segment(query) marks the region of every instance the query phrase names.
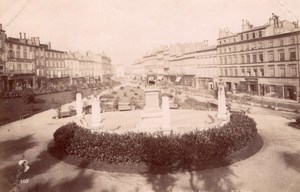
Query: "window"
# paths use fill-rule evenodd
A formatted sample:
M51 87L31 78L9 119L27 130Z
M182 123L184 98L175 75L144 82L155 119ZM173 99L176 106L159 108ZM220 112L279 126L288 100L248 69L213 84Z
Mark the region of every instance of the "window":
M253 63L256 63L257 62L257 58L256 54L253 54Z
M285 66L279 66L279 76L281 77L285 77Z
M252 43L251 46L252 44L252 50L255 49L256 49L256 43Z
M268 75L271 76L275 76L275 67L273 66L269 66L268 69Z
M262 31L259 31L259 37L262 37Z
M245 76L245 69L243 67L241 70L241 75L244 76Z
M14 58L15 57L14 52L15 51L11 50L9 52L9 58Z
M228 76L228 71L229 70L225 69L225 76Z
M224 63L223 62L222 57L220 57L220 64Z
M273 40L269 41L269 46L272 47L273 47L273 41L271 41Z
M245 61L248 63L250 63L250 54L247 54L246 57L247 60Z
M251 76L251 70L252 69L248 68L246 74L246 76Z
M235 56L237 55L233 56L233 63L237 63L237 56Z
M246 38L248 41L249 37L249 34L246 34Z
M269 53L268 51L268 58L269 60L267 61L274 61L274 51L270 51Z
M261 67L259 69L259 76L264 76L264 69L265 68Z
M238 69L234 69L234 75L237 76L238 76Z
M255 32L252 33L252 37L254 40L255 36Z
M290 44L295 44L295 37L290 37Z
M255 67L253 70L253 76L258 76L257 71L257 69Z
M243 42L243 34L241 34L241 39Z
M228 58L224 57L224 64L227 64L227 59Z
M21 57L20 52L21 51L17 50L17 53L16 57L19 58Z
M275 85L270 85L270 91L271 93L275 93Z
M290 54L290 60L296 60L296 51L294 47L293 49L291 49L289 50Z
M285 51L281 50L279 52L279 61L284 61L285 60L284 56L284 52Z
M289 76L292 77L296 77L297 75L297 69L296 65L290 65L288 66Z
M264 61L263 56L263 52L260 52L259 55L259 61L262 62Z
M284 40L282 39L279 40L279 45L282 46L284 45Z
M241 55L241 63L245 63L244 56L245 55Z

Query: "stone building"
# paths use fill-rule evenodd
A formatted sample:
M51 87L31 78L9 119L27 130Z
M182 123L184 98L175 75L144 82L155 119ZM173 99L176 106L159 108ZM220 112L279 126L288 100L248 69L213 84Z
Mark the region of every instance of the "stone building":
M228 90L237 90L263 96L272 96L299 101L299 50L300 30L297 22L281 21L277 15L273 14L268 23L261 26L255 27L247 21L243 20L242 27L242 31L238 33L232 33L228 30L221 30L219 34L217 49L219 57L219 74L226 83Z
M65 65L65 52L63 51L56 50L51 48L51 44L49 42L49 44L45 46L45 69L47 80L47 82L48 86L55 87L63 87L69 84L69 78Z
M33 51L35 47L30 40L26 39L26 35L24 32L24 37L22 37L22 33L20 33L20 38L7 37L5 40L5 56L6 56L4 84L3 89L13 92L18 91L22 91L24 87L28 87L35 88L36 86L36 75L35 77L36 71L35 62L34 51Z
M5 32L2 28L2 24L0 24L0 93L3 90L5 90L7 86L6 84L7 80L6 70L5 65L6 61L5 48L5 39L6 37Z

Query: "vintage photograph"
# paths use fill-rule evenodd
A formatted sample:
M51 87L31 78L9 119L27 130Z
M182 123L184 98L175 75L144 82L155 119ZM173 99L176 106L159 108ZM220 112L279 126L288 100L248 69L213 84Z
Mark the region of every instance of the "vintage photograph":
M83 0L0 0L0 192L271 192L300 192L300 1L295 0Z

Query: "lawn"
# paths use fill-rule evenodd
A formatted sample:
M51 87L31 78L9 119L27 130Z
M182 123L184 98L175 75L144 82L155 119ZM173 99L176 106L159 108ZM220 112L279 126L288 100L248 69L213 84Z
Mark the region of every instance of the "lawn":
M48 94L38 95L35 98L35 102L33 105L24 103L22 98L20 98L0 99L0 126L20 119L20 117L27 114L29 115L33 115L52 108L56 105L59 104L64 104L75 100L75 94L71 91L66 91L64 92L52 93ZM93 94L91 93L93 92L89 89L82 89L83 97Z

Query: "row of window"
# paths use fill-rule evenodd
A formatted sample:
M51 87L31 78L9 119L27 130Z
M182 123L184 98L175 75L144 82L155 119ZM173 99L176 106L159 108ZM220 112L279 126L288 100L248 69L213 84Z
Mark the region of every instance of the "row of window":
M293 37L284 38L273 40L269 40L257 42L250 43L233 46L225 47L223 48L219 48L218 51L220 53L227 53L243 51L253 50L258 49L275 47L289 45L294 45L296 42L294 35Z
M292 49L286 50L286 51L282 49L275 51L272 50L272 51L263 52L243 54L240 54L239 57L236 55L232 55L221 57L220 58L220 64L231 64L242 63L240 64L247 63L259 63L264 62L283 61L293 61L297 59L296 56L296 49L294 48L290 48Z
M219 44L222 45L220 44L234 43L238 41L248 40L251 39L260 38L264 36L264 31L260 30L261 31L255 31L247 33L241 34L239 36L228 38L221 40L219 40Z
M49 60L46 60L46 67L51 68L65 68L65 63L63 61L51 60L47 61Z
M7 69L11 71L30 71L32 72L34 68L34 64L32 63L7 63Z
M220 68L220 76L233 76L260 77L297 77L297 66L294 64L291 64L287 65L278 65L276 66L272 65L264 67L263 66L259 67L250 67L232 68Z

